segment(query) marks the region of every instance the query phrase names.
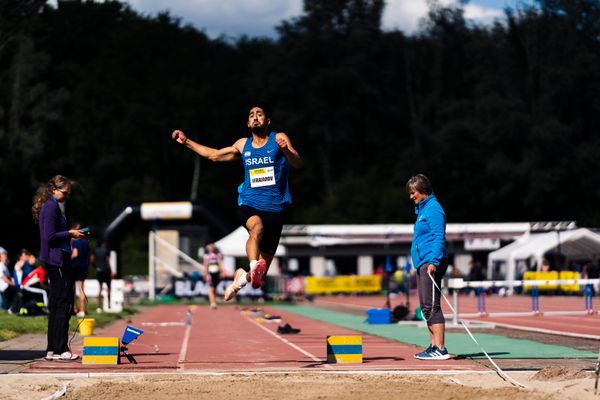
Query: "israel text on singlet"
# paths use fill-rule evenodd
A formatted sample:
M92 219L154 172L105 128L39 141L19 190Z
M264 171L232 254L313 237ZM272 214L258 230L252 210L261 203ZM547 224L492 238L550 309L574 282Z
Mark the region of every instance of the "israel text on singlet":
M282 212L291 202L291 197L288 185L288 164L287 159L276 143L276 132L271 132L265 144L259 148L252 147L252 136L247 139L242 152L242 159L244 167L245 180L238 188L238 205L246 205L262 211L275 212Z

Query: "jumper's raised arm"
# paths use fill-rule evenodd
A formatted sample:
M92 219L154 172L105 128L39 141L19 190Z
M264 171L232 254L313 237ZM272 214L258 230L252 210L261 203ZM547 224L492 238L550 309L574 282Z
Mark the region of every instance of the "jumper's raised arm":
M228 162L238 160L241 154L241 150L242 142L246 139L240 139L230 146L219 149L217 149L202 145L190 139L180 130L176 130L172 132L172 138L179 143L182 144L206 159L216 162Z

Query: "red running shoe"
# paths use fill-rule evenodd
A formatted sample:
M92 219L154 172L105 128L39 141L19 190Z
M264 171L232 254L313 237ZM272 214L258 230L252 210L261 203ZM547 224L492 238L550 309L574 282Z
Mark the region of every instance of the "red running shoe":
M266 266L266 261L264 259L260 259L256 265L251 270L251 280L252 288L256 289L261 287L263 277L266 272L267 264Z

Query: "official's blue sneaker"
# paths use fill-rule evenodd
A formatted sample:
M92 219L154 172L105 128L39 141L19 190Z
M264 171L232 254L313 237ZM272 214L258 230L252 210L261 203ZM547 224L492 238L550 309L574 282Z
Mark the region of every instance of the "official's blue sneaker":
M432 350L433 346L433 345L430 344L425 350L421 352L414 355L414 357L418 359L422 359L422 357L426 357L431 350Z
M443 350L434 345L430 348L429 352L424 353L426 354L420 353L414 356L417 357L415 358L422 360L446 360L450 358L450 356L448 353L447 349L445 347Z

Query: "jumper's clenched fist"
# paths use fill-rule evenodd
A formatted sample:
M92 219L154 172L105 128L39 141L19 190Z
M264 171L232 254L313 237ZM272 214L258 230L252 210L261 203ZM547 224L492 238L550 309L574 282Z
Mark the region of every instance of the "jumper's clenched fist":
M283 138L278 138L277 137L276 142L278 146L281 150L285 150L288 149L288 141Z
M179 143L183 144L187 141L187 137L186 136L183 132L179 130L174 130L171 137Z

